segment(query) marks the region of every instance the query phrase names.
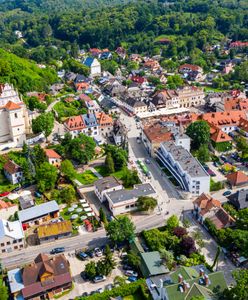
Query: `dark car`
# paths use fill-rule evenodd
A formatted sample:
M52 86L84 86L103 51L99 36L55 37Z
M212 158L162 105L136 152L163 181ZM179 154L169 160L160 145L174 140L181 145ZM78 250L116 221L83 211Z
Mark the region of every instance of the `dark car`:
M53 249L52 249L50 253L51 254L56 254L60 253L65 252L65 248L63 247L58 247Z
M85 292L80 296L85 297L87 297L89 294L86 292Z
M129 264L124 264L123 266L123 270L131 270L134 268L128 265Z
M86 281L89 280L89 277L88 277L86 272L82 271L80 274L80 277L84 280Z
M77 257L83 260L86 260L90 257L84 252L81 251L77 253Z
M91 258L92 258L96 255L94 255L94 250L88 250L84 252Z
M227 196L231 195L232 192L230 191L225 191L223 194L223 196Z

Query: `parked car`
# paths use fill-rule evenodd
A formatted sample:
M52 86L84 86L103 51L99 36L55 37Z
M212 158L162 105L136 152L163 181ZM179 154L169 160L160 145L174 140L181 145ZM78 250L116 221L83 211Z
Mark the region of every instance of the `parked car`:
M80 259L85 260L87 260L89 257L85 252L81 251L77 253L77 255Z
M89 277L88 277L86 272L82 271L80 274L80 277L84 280L86 281L89 280Z
M60 253L65 252L65 248L63 247L58 247L53 249L52 249L50 253L51 254L56 254Z
M95 283L101 282L106 280L106 277L102 275L98 275L100 276L96 276L93 280L94 284Z
M94 255L94 250L88 250L84 252L91 258L92 258L96 255Z
M134 276L130 276L130 278L129 276L127 280L131 282L133 282L137 281L137 277Z
M109 284L105 286L105 290L110 290L108 291L112 290L113 286L112 284Z
M148 165L149 164L152 162L148 159L145 159L145 161Z
M123 266L123 270L131 270L134 268L128 265L129 264L124 264Z
M142 246L145 252L149 252L151 250L145 245L147 244L142 243Z
M226 157L222 155L219 157L225 162L227 162L228 161Z
M86 292L85 292L80 296L85 297L87 297L89 294Z
M229 191L225 191L223 194L223 196L227 196L231 195L232 192L228 190Z
M207 172L211 177L215 177L217 175L210 169L208 169Z
M125 273L126 276L131 276L138 277L138 276L137 272L136 272L132 270L129 270L125 271Z
M5 197L9 195L11 193L9 192L4 192L0 194L0 197Z
M101 248L95 248L94 251L96 256L99 257L103 255L103 252L99 249Z
M104 289L102 288L100 288L96 291L99 293L103 293L104 291Z

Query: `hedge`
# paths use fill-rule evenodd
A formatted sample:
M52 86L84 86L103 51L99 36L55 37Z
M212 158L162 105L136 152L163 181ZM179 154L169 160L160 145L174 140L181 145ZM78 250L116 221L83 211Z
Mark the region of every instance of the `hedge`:
M109 300L111 296L112 297L122 296L120 297L136 294L134 293L139 292L144 300L148 300L150 298L146 291L146 284L145 279L139 279L138 281L120 286L113 289L109 291L104 291L103 293L99 293L89 296L76 298L79 300Z

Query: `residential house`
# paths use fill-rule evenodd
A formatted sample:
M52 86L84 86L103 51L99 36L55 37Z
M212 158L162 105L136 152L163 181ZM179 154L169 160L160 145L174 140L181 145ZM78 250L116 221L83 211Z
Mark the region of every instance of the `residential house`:
M18 210L18 205L15 204L9 201L0 200L0 219L9 219L9 217L15 214Z
M178 94L175 90L164 90L156 92L152 98L151 103L157 108L155 109L168 108L166 109L179 108L180 106L180 102Z
M96 76L100 76L101 74L101 65L99 61L96 58L88 57L83 61L83 64L90 68L90 76L94 77Z
M100 108L99 104L95 101L97 100L87 99L86 101L86 96L89 98L91 98L87 96L87 95L85 95L84 98L84 103L87 109L87 112L90 114L94 114L99 113L101 109ZM83 98L81 97L80 97L81 99Z
M122 101L122 107L123 107L133 114L137 114L147 112L148 110L147 104L145 102L138 100L137 100L134 98L127 98L127 99Z
M196 65L188 64L184 64L179 67L179 72L183 74L185 78L191 81L200 81L204 80L205 77L203 73L203 69L200 67Z
M116 115L120 114L120 110L118 106L107 97L104 97L102 101L100 103L101 108L106 112L111 115L111 114Z
M122 47L118 47L115 52L119 55L118 56L122 58L123 59L125 59L127 55L126 50Z
M234 41L236 42L231 42L229 46L229 48L241 49L244 48L248 47L248 42Z
M148 286L150 290L153 289L153 300L190 300L193 298L198 297L203 298L208 300L212 300L216 299L217 295L225 290L227 286L223 272L221 271L210 273L202 264L197 266L189 267L180 267L175 271L170 274L165 276L161 279L155 277L155 279L151 278L151 281L148 281L149 285ZM156 287L154 292L154 286Z
M104 86L103 91L105 93L113 97L118 97L122 96L125 92L127 88L118 81L116 79L115 81Z
M106 200L106 196L105 196L107 192L117 191L123 189L125 189L124 188L120 182L114 177L112 176L108 176L95 181L94 186L94 190L96 195L100 201L100 202L104 202Z
M233 194L231 194L228 198L231 204L234 205L237 210L248 208L248 189L243 189L239 190Z
M99 56L102 52L103 51L97 48L91 48L89 51L89 54L90 52L91 56L96 57L98 58Z
M70 83L74 82L75 78L76 80L77 74L72 72L67 72L65 75L65 80L69 83Z
M89 79L84 76L85 75L77 74L74 80L74 86L76 90L76 91L80 91L85 90L88 88L89 88Z
M99 55L99 59L102 60L107 60L105 59L109 60L112 59L112 53L109 51L104 51Z
M96 118L95 114L91 114L90 113L82 115L83 121L86 127L85 134L92 137L96 137L99 136L99 125Z
M72 276L71 278L69 263L63 253L50 258L47 254L39 254L31 264L25 266L21 269L18 268L13 270L8 271L8 279L10 286L11 295L17 299L31 300L32 299L54 299L54 296L62 293L72 288Z
M163 166L167 168L179 184L184 191L191 193L192 196L199 196L202 192L208 193L210 189L210 176L202 166L198 160L191 155L192 154L180 145L176 145L171 141L162 143L156 153L156 156L163 165Z
M26 107L22 100L13 86L6 83L7 84L0 84L0 121L1 125L0 130L0 151L7 147L11 148L12 147L21 147L26 140L26 129L25 124L29 121L24 119L29 117L26 111Z
M124 125L120 122L115 122L114 125L112 135L114 142L117 146L124 145L126 143L127 139L127 131Z
M232 137L226 133L224 132L219 128L213 125L211 125L210 130L210 138L214 147L218 150L219 149L223 150L222 151L231 149L232 147ZM221 145L224 145L224 147L221 147Z
M56 201L54 200L48 202L25 209L18 212L18 217L23 226L24 229L34 225L38 225L56 218L59 216L59 207Z
M57 95L64 87L64 83L56 83L50 86L50 93L53 95Z
M226 210L222 208L220 201L217 200L213 198L210 195L203 193L193 202L194 204L194 209L193 213L197 220L201 223L203 223L206 218L210 219L216 227L218 229L229 227L234 225L235 224L235 220Z
M54 165L56 167L60 167L62 159L61 157L57 152L52 149L44 149L45 154L47 159L49 163L50 164Z
M84 121L81 115L78 116L70 117L64 122L65 131L70 133L72 137L73 139L81 133L85 133L86 131L86 126L84 123Z
M138 54L132 54L129 56L129 60L134 62L141 63L142 61L142 57Z
M19 183L24 180L22 168L17 164L13 161L12 160L8 160L4 165L4 173L6 177L11 183L11 184L15 184Z
M248 177L245 173L241 171L239 171L226 175L227 180L232 187L237 187L244 186L248 184Z
M168 141L174 141L176 145L180 145L186 149L186 150L190 151L190 139L186 134L180 133L180 129L175 126L170 126L169 122L156 121L151 123L145 124L142 127L141 134L141 138L144 144L146 149L151 156L154 157L156 156L156 151L160 146L161 143Z
M108 202L109 208L113 215L116 216L120 214L127 213L138 209L136 203L139 197L142 196L146 196L155 197L156 193L150 183L146 183L144 184L138 184L134 185L133 189L129 190L125 189L122 189L115 191L105 193L105 196Z
M102 136L106 137L111 135L113 130L113 121L112 117L103 112L100 112L96 114L97 121L99 125L99 132Z
M151 59L149 59L143 64L145 65L143 65L145 69L148 69L152 71L152 72L156 72L157 71L161 68L159 62L155 60Z
M50 242L61 239L67 237L71 236L72 232L72 226L71 222L67 220L68 221L64 221L53 223L52 223L41 225L37 228L37 234L40 244L47 243L45 242Z
M0 253L8 253L17 250L23 249L24 247L24 235L21 223L18 221L11 222L4 219L0 219Z

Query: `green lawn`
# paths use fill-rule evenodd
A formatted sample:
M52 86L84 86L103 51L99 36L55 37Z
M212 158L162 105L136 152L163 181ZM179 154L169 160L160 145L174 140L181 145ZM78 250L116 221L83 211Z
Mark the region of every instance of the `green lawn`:
M79 106L80 105L75 105L79 102L77 101L75 101L71 103L68 103L61 101L54 105L54 110L57 112L58 116L59 119L67 117L74 116L86 113L86 109Z
M5 178L4 173L3 175L0 171L0 193L2 193L6 191L9 191L15 188L16 187L8 182L9 181Z
M75 179L76 179L81 183L85 185L91 184L95 182L98 178L97 176L92 173L92 171L88 170L84 171L86 172L79 174L80 173L76 173Z
M141 294L142 293L137 292L133 295L130 295L123 297L123 300L142 300L143 298Z
M110 176L114 176L118 179L121 179L123 176L124 171L123 169L119 171L117 171L111 174L108 173L106 167L103 165L99 166L98 166L94 168L98 173L104 177L108 176L112 175Z

